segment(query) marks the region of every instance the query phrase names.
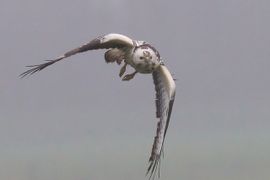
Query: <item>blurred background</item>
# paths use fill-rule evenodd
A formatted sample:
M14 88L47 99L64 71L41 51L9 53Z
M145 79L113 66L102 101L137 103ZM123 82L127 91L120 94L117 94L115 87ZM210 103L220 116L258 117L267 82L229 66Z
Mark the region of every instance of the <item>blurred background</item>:
M39 64L44 60L54 58L69 50L85 43L98 36L112 32L121 33L134 39L147 41L158 49L166 64L177 80L177 93L170 124L165 143L165 154L161 166L161 179L182 180L266 180L270 178L270 130L269 111L270 103L269 66L270 48L269 0L204 0L147 1L141 0L134 1L118 0L81 0L77 1L65 0L2 0L0 8L1 36L0 51L1 55L0 66L0 179L5 180L131 180L146 179L145 174L156 127L154 96L154 88L151 75L137 75L132 81L122 82L118 75L120 67L115 64L106 65L103 56L104 51L95 51L79 54L48 68L41 72L25 79L19 79L18 75L27 69L25 65Z

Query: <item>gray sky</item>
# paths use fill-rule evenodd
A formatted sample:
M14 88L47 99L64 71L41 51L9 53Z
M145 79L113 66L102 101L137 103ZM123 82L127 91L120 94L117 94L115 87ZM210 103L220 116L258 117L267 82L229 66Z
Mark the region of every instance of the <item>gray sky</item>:
M269 179L270 157L270 125L269 116L270 98L269 71L270 23L270 2L266 0L222 0L138 1L115 0L110 1L98 0L86 1L56 0L2 0L0 8L1 36L0 51L1 55L0 72L0 179L33 180L87 180L91 179L130 180L145 179L144 175L154 136L156 125L154 99L154 88L151 75L139 75L129 82L122 82L118 75L120 67L114 64L106 65L103 58L103 51L94 51L74 56L63 62L58 63L31 77L21 80L17 76L27 69L23 66L40 63L44 60L53 58L98 36L112 32L125 34L132 38L149 42L158 49L166 64L177 80L177 93L171 121L165 145L165 156L162 162L162 179L215 180L242 180Z

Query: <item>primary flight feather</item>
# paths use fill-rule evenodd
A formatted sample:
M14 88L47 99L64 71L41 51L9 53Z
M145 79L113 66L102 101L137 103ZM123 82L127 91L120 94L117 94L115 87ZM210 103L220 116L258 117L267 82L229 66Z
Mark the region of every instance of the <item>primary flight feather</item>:
M124 63L120 70L119 75L125 81L131 80L138 73L148 74L152 73L156 94L156 116L158 119L156 134L152 148L151 155L149 159L149 165L147 170L147 174L154 178L158 167L160 166L161 155L163 151L164 140L167 132L175 96L175 83L170 72L169 71L162 61L158 51L152 46L144 41L133 40L125 35L111 33L104 36L97 37L88 43L67 52L63 55L53 60L48 60L44 63L41 64L26 66L31 68L19 75L22 77L33 74L59 61L76 54L79 53L91 50L104 49L108 49L105 53L104 58L107 63L117 62L119 64ZM124 75L128 64L136 70L133 73Z

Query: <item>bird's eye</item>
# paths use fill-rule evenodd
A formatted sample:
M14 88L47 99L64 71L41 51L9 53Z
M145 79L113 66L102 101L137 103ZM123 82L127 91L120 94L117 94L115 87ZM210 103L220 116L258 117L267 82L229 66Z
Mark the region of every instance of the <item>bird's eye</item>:
M143 59L142 55L141 57L140 55L140 59Z

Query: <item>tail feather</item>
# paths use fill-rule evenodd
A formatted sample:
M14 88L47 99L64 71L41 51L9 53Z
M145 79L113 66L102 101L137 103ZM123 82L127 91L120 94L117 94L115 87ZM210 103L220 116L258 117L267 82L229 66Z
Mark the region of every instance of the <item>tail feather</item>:
M116 49L111 49L105 52L104 57L106 62L109 63L117 62L117 64L121 64L121 63L125 58L125 57L124 53L120 50L115 48Z

